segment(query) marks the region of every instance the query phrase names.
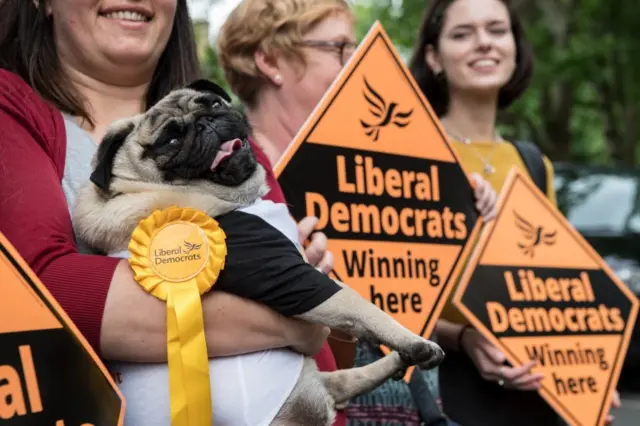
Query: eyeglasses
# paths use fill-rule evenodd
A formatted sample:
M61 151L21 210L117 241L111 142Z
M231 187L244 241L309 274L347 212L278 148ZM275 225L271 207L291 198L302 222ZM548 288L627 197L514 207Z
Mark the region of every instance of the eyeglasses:
M308 47L324 49L337 51L339 55L341 66L345 65L353 54L358 44L352 42L346 41L333 41L311 40L303 40L300 45Z

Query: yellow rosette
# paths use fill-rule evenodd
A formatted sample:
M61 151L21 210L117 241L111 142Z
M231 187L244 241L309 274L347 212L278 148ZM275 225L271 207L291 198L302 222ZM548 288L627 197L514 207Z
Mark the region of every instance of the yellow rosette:
M129 243L130 262L136 280L146 291L167 303L167 343L172 426L212 426L212 415L208 356L204 330L201 296L213 286L223 268L227 252L224 233L216 221L201 211L189 208L172 207L157 211L139 223Z

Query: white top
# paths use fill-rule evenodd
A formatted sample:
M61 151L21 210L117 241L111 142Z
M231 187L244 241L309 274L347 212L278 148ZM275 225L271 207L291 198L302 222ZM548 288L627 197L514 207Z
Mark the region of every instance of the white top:
M213 419L214 426L269 426L291 392L298 379L302 366L302 356L288 349L278 349L231 357L213 358L209 362ZM108 369L114 373L120 373L122 381L118 386L126 400L125 426L171 426L168 368L167 364L151 364L117 363L108 363Z
M213 425L218 426L269 426L292 391L299 378L303 364L303 355L288 349L277 349L236 356L210 359L209 365L213 418ZM111 362L107 364L110 371L117 374L120 381L118 385L126 400L125 426L171 426L168 364L151 364ZM290 218L285 204L275 204L270 201L261 200L256 203L240 210L260 217L274 227L297 245L298 231L294 221ZM111 254L115 257L129 258L130 252L125 251Z
M303 361L302 355L287 349L277 349L236 356L210 359L209 364L214 426L268 426L277 414L294 387L301 373ZM164 363L152 364L107 362L107 369L121 381L118 385L126 400L125 426L171 426L168 372L168 365ZM69 117L65 116L65 125L67 133L67 151L63 187L71 215L78 188L88 180L91 172L91 160L98 147L85 131L78 126ZM286 236L297 244L297 229L292 219L275 225ZM87 253L92 251L78 240L78 250ZM118 257L128 257L128 252L113 254ZM283 204L277 207L287 209Z

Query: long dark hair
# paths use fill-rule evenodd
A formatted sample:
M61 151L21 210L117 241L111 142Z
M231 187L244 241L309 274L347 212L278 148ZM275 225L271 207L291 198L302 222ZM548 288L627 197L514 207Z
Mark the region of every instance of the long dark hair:
M441 75L436 75L427 64L425 58L427 47L431 46L437 51L447 9L456 0L432 0L430 6L424 15L418 37L409 65L413 76L437 115L442 116L448 111L449 101L449 93L446 78ZM510 80L501 88L498 98L498 108L502 109L508 106L520 97L529 86L533 72L534 62L534 57L532 49L525 35L521 22L511 6L508 0L500 0L507 6L517 50L516 59L516 68Z
M37 2L30 0L0 0L0 67L16 73L30 85L42 98L53 103L60 111L84 118L93 126L93 121L86 108L83 100L62 70L58 57L54 41L52 20L47 16L44 0ZM200 77L200 68L196 51L196 45L186 0L178 0L176 13L171 34L166 47L158 63L146 96L146 104L149 108L173 89L180 87Z

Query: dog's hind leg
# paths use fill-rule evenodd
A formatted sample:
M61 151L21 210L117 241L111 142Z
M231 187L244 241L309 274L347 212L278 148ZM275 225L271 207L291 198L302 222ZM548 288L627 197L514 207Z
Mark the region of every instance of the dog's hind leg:
M398 352L393 351L382 358L372 363L365 366L331 372L321 372L320 374L326 388L333 399L338 410L343 409L348 404L349 400L355 397L371 391L378 387L388 379L404 372L407 366L403 361Z
M334 402L328 390L323 384L323 380L318 371L317 366L313 358L305 358L302 370L298 381L294 387L291 393L270 425L271 426L330 426L333 424L336 414Z

